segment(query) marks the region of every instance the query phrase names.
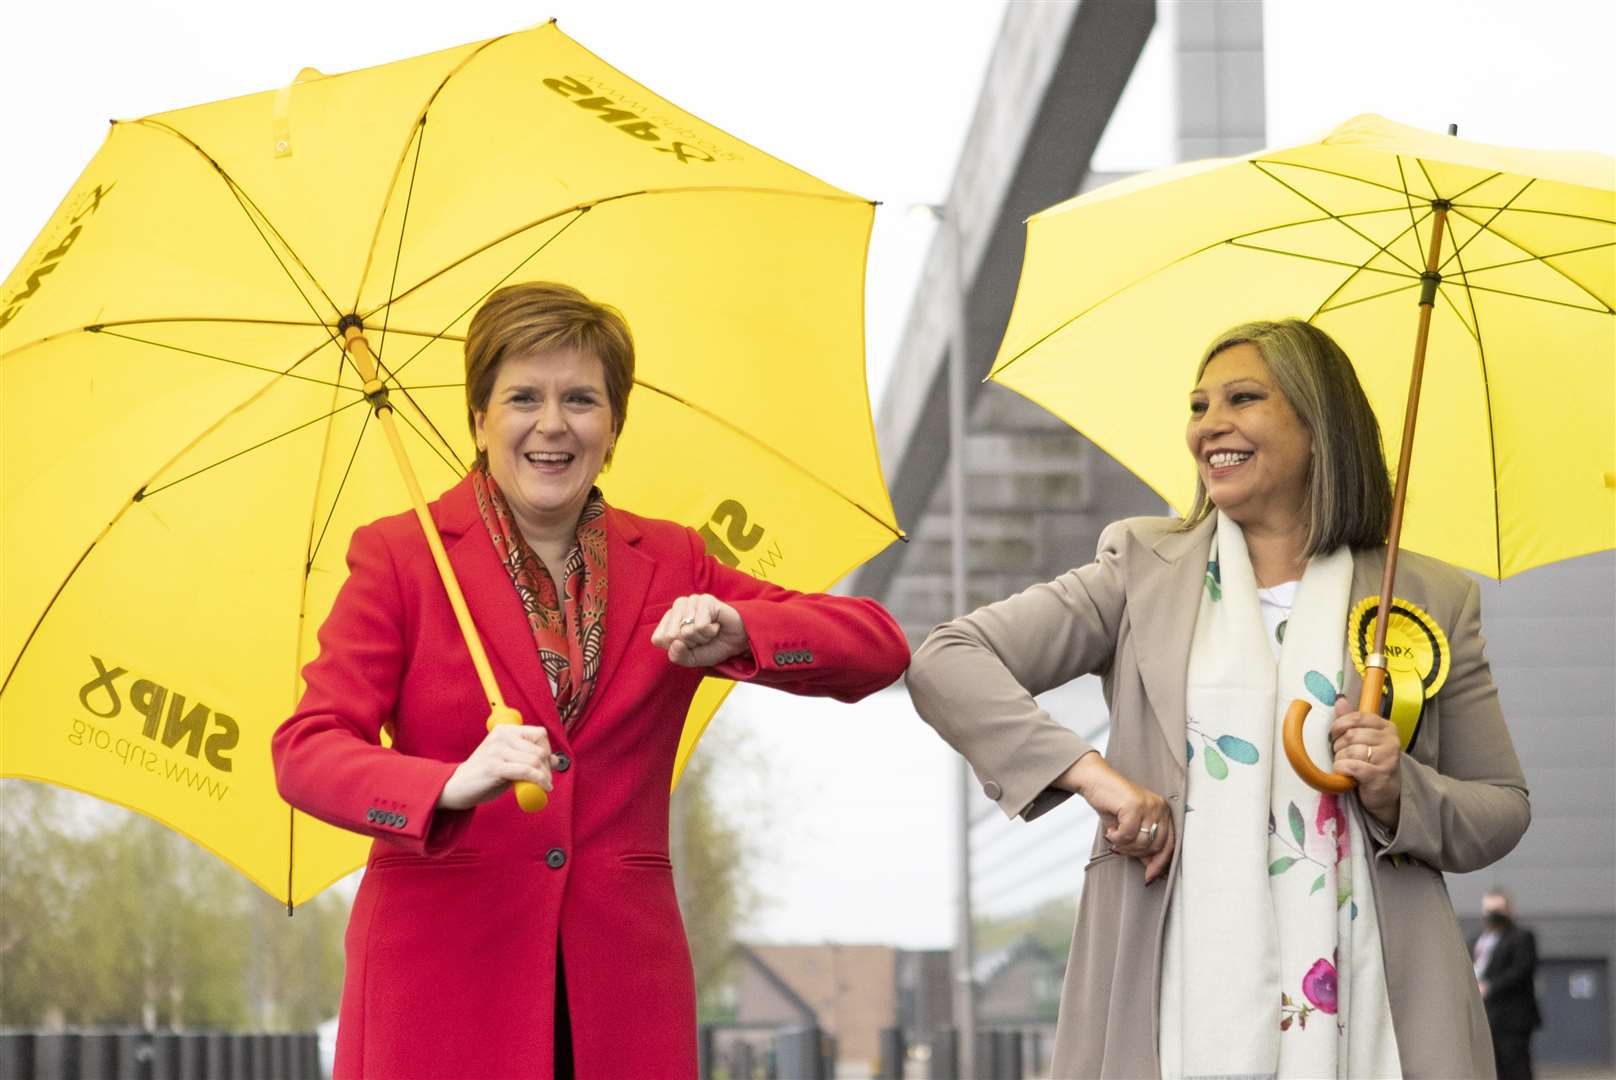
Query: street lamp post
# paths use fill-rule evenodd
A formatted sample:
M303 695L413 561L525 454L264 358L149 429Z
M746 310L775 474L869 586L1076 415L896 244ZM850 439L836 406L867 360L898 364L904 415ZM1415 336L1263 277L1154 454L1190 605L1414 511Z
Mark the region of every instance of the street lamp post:
M955 616L968 612L966 549L966 414L968 335L963 243L957 213L933 204L927 208L939 222L945 241L949 274L951 319L948 372L949 467L952 603ZM975 1072L976 1010L974 975L974 931L971 889L970 814L973 780L969 764L961 757L958 768L957 790L958 804L958 921L953 958L953 1017L958 1039L958 1075L969 1076Z

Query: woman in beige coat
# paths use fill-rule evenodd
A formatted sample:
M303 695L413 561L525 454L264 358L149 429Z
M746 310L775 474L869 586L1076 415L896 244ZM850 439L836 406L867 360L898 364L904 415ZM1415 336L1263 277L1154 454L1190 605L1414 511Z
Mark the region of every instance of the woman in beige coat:
M1187 520L1135 518L1108 527L1094 562L938 628L914 657L907 680L918 711L971 764L986 793L1008 815L1032 820L1077 793L1099 814L1065 981L1052 1069L1054 1077L1195 1075L1491 1077L1494 1066L1487 1023L1441 873L1483 868L1513 849L1530 821L1527 792L1483 654L1477 585L1452 567L1408 552L1400 558L1396 597L1434 628L1449 667L1421 708L1411 740L1390 721L1350 710L1360 684L1339 613L1378 593L1391 498L1377 424L1346 357L1324 333L1303 322L1236 326L1204 354L1191 395L1187 440L1199 477L1195 509ZM1323 676L1337 715L1315 754L1358 782L1357 793L1337 799L1303 790L1279 751L1275 720L1293 693L1285 681L1301 625L1317 625L1309 689ZM1102 675L1112 723L1104 753L1042 711L1033 696L1091 672ZM1269 672L1261 690L1224 693L1243 665Z

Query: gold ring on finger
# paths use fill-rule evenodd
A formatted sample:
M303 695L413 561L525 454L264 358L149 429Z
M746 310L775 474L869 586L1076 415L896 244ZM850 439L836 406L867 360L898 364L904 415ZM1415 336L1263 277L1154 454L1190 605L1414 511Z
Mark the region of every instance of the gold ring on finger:
M1365 758L1366 762L1372 762L1373 752L1373 747L1367 746L1365 748Z

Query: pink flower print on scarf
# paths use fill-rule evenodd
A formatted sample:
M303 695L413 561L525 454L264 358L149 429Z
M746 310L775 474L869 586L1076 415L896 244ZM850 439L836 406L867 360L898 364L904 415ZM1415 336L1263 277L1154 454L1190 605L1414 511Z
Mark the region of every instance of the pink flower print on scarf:
M1334 965L1328 960L1322 958L1314 963L1302 980L1302 990L1304 995L1311 1004L1320 1011L1332 1014L1337 1013L1337 971Z
M1327 793L1320 796L1315 822L1316 830L1320 836L1333 837L1335 850L1335 862L1339 864L1346 861L1350 854L1350 836L1347 820L1336 795Z

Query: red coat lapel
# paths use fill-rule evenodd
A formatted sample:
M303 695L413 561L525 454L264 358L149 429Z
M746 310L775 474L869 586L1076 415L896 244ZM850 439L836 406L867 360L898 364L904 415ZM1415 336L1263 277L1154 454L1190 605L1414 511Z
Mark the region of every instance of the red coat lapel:
M641 613L655 573L655 561L638 549L642 535L630 517L609 506L605 519L607 537L607 580L606 623L601 663L594 691L583 713L574 724L573 733L575 737L607 694L613 674L625 654L639 623Z

